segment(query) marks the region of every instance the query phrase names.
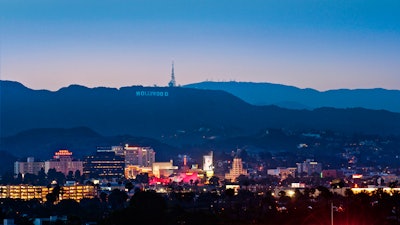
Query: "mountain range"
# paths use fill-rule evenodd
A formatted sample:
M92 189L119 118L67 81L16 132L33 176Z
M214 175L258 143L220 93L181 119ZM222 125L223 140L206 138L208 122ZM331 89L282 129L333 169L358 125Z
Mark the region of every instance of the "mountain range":
M34 156L40 159L47 159L60 149L68 149L73 150L74 157L79 158L95 153L97 147L107 147L126 144L144 146L151 146L157 151L157 157L161 160L169 160L168 152L174 152L174 148L151 138L139 137L134 137L127 135L107 136L103 136L86 127L75 127L73 128L44 128L32 129L18 133L19 134L1 138L2 150L13 150L11 152L14 156L21 157Z
M57 128L88 127L104 136L121 135L128 135L155 138L161 141L187 143L196 143L208 138L223 137L231 137L256 133L264 129L272 128L300 130L330 130L338 132L376 134L384 135L395 134L400 134L400 113L391 112L386 110L373 110L362 108L351 108L339 109L326 107L309 110L294 110L271 105L260 106L251 104L225 91L182 87L151 87L135 86L118 88L89 88L77 85L72 85L54 92L45 90L32 90L17 82L1 81L0 85L1 111L0 117L1 121L0 132L3 137L13 135L28 129L45 128Z
M179 153L202 154L215 148L230 149L245 145L253 145L268 151L292 148L301 140L290 133L324 131L346 135L360 134L385 136L400 135L400 113L383 110L375 110L358 107L350 108L340 108L326 107L311 109L290 109L273 105L254 105L226 91L187 87L151 87L135 86L118 88L108 88L104 87L92 88L76 85L63 88L57 91L39 90L32 90L17 82L7 81L0 81L0 154L3 161L11 168L12 162L18 157L34 156L47 160L57 149L68 148L78 157L93 153L98 146L107 146L125 144L134 144L152 146L157 151L157 160L168 160L173 155ZM387 99L387 92L381 89L382 99ZM273 99L268 96L264 99Z
M234 82L206 82L185 85L185 87L212 90L222 90L232 94L253 105L276 105L284 108L299 109L313 109L322 107L345 108L349 108L360 107L369 109L386 110L394 112L400 112L400 90L388 90L380 88L370 89L356 89L352 90L348 89L330 90L321 92L310 88L302 89L296 87L269 83Z

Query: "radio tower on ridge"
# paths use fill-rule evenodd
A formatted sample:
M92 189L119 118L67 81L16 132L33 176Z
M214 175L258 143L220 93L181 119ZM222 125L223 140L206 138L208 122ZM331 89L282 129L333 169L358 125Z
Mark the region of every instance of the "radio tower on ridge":
M176 87L176 84L174 72L174 61L172 61L172 69L171 76L171 80L168 85L170 87Z

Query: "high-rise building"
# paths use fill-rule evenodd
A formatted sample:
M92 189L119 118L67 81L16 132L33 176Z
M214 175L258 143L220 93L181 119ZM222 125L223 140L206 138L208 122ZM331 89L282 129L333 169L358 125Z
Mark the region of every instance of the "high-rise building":
M205 171L207 175L207 177L212 177L214 174L213 156L213 152L211 151L209 155L204 155L203 158L203 171Z
M232 164L232 168L231 168L229 173L225 174L225 179L232 181L235 181L237 177L238 177L241 175L247 175L247 170L243 169L243 165L242 160L243 159L235 157L233 160Z
M129 166L131 165L143 167L151 167L155 160L155 152L151 147L147 147L133 146L126 145L124 149L125 161L125 166Z
M55 153L52 160L46 161L45 162L45 172L47 173L49 169L57 169L55 170L63 173L63 174L67 175L71 170L74 174L78 169L82 174L83 170L83 162L79 160L75 160L71 157L73 153L67 150L59 150L59 151Z
M34 157L28 157L26 162L22 162L16 161L14 164L14 173L17 174L22 173L20 174L25 175L26 173L33 174L38 174L40 170L45 168L45 163L43 162L35 162Z
M124 176L124 169L125 161L123 157L124 156L116 155L115 150L102 148L97 150L96 154L91 156L87 156L84 161L84 169L83 173L86 178L100 178L105 179L120 178Z

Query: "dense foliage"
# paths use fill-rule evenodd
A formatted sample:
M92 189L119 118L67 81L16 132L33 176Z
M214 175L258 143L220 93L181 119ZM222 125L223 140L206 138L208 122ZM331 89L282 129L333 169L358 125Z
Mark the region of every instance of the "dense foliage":
M79 203L73 200L63 200L55 204L47 202L42 204L35 200L26 201L7 199L1 199L1 212L0 219L7 218L15 218L15 224L33 224L33 218L42 218L56 215L68 217L65 221L60 220L58 224L82 224L86 222L96 222L100 224L141 224L145 225L160 224L188 224L192 225L223 224L237 225L248 224L282 225L301 224L330 224L332 212L334 224L385 225L394 225L400 223L400 192L386 193L379 189L370 195L366 193L353 194L350 190L346 191L345 196L335 194L325 187L319 187L297 191L291 196L286 195L283 191L274 197L271 192L259 193L258 194L245 190L240 190L236 195L232 188L220 193L216 192L172 192L168 194L162 195L152 191L141 191L137 190L131 198L123 191L116 189L109 193L101 193L100 198L90 199L84 199ZM314 194L318 192L318 197Z

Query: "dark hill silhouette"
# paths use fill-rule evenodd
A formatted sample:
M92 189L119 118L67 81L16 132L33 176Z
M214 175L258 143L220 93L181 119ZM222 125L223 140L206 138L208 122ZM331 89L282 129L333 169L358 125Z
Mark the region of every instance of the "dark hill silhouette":
M224 91L187 88L151 87L136 86L119 88L88 88L76 85L72 85L54 92L42 90L32 90L15 82L1 81L0 85L1 107L1 136L6 137L28 129L41 128L58 128L87 127L104 136L127 135L153 138L177 145L182 145L186 143L198 143L210 138L231 137L253 134L263 129L270 128L299 130L303 129L332 130L337 132L374 134L387 135L400 133L400 114L382 110L369 110L361 108L338 109L330 108L321 108L313 110L293 110L271 106L254 106Z
M13 155L8 152L4 151L0 151L0 174L3 175L4 175L5 172L9 172L10 174L12 172L14 168L13 169L13 164L16 160L17 158Z
M46 160L50 158L54 153L60 149L68 149L72 151L74 157L81 159L85 156L95 154L97 147L107 147L126 144L144 146L151 146L156 152L156 159L159 161L169 161L171 156L170 154L175 152L177 149L150 138L140 137L133 137L128 135L114 136L103 136L86 127L76 127L68 129L60 128L43 128L24 131L12 136L0 138L1 148L4 152L3 156L8 152L24 161L25 161L27 156L33 156L40 159Z
M73 152L73 157L82 160L84 156L95 154L97 147L107 147L117 145L122 145L127 144L135 146L151 146L156 152L156 161L168 161L174 156L181 152L181 150L158 141L154 139L143 137L133 137L128 135L110 136L103 136L86 127L77 127L68 129L58 128L43 128L24 131L12 136L0 138L1 147L0 156L0 162L2 166L0 168L0 174L4 174L6 171L11 173L13 170L13 163L18 160L22 161L26 161L26 157L34 156L36 160L47 160L53 156L55 152L61 149L67 149Z
M347 89L331 90L322 92L312 89L301 89L297 87L268 83L234 82L203 82L187 85L184 87L214 90L221 90L226 91L238 97L251 104L258 105L275 105L287 108L298 109L311 109L323 107L344 108L350 108L359 107L379 110L383 109L395 112L400 112L400 90L388 90L379 88L373 89L359 89L351 90Z

